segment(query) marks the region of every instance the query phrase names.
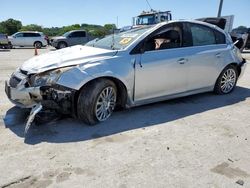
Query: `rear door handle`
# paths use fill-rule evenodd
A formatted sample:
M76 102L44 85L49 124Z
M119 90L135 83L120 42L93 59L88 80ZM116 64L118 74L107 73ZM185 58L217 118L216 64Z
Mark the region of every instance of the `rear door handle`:
M177 61L179 64L184 64L188 61L186 60L188 59L182 58Z

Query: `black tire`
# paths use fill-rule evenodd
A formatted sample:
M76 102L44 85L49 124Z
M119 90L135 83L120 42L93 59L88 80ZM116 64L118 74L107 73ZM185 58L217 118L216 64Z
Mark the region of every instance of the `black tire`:
M8 44L8 49L12 49L13 47L10 41Z
M236 67L232 65L230 65L226 67L221 73L217 80L214 88L214 92L219 95L229 94L230 93L234 90L237 83L238 77L238 72ZM235 80L232 79L231 85L230 88L227 89L229 90L223 89L223 85L225 89L225 77L224 79L225 74L228 74L226 73L231 71L234 72L235 76Z
M38 49L42 48L42 43L38 41L37 40L34 44L34 47Z
M57 49L60 49L68 47L67 43L65 42L59 42L57 46Z
M114 109L116 104L117 90L116 86L111 80L105 79L100 79L93 81L82 88L79 95L77 105L77 112L78 118L88 125L94 125L101 121L97 118L97 111L96 111L98 104L97 106L97 101L100 100L101 94L106 90L110 88L112 88L114 92L115 96L114 106L111 111L109 108L110 114L107 118L110 117L110 116ZM107 119L103 120L104 121Z

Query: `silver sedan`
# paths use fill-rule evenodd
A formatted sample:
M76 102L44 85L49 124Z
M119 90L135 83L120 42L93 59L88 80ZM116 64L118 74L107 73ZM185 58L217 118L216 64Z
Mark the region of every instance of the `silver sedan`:
M33 120L36 113L43 109L48 109L65 114L71 114L76 117L91 125L107 120L111 115L115 108L126 108L199 93L213 91L218 94L227 94L233 91L238 79L242 75L246 64L239 51L234 45L229 35L216 26L196 21L174 21L166 23L162 23L152 26L144 26L135 28L129 31L108 36L102 39L91 41L84 46L79 45L37 56L27 61L11 75L10 80L6 81L6 94L13 103L24 108L32 108L29 121Z

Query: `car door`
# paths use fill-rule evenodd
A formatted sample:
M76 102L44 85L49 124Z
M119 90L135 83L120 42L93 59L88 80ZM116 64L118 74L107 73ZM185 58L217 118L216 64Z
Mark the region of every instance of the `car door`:
M12 45L17 46L24 46L25 44L25 40L24 33L19 33L15 34L15 36L13 38Z
M77 40L78 40L75 33L77 32L72 32L68 35L67 40L68 46L72 46L77 44Z
M190 56L189 60L188 81L188 90L195 90L205 88L213 87L219 74L220 69L219 71L218 67L224 62L223 58L226 51L227 47L225 39L225 35L221 33L216 30L204 25L192 23L186 23L192 42L192 47L189 47L189 52Z
M78 44L84 44L88 42L88 39L85 31L79 31L78 34L79 39L80 43Z
M183 39L182 32L182 28L180 22L178 25L170 24L165 27L161 28L154 34L146 39L143 45L145 53L138 54L135 67L135 90L134 95L135 101L150 99L174 94L181 93L187 90L187 64L188 58L185 49L181 40ZM179 33L180 40L177 44L177 46L173 45L168 46L168 48L160 48L156 49L156 42L158 39L163 41L166 33L170 32L170 31L174 30Z
M70 40L69 45L71 46L79 44L82 44L83 42L81 35L83 34L79 31L74 31L76 32L72 32L69 36L69 42Z
M24 38L25 38L24 42L24 46L33 46L35 38L34 40L34 34L32 33L27 33L29 32L25 33L24 34Z

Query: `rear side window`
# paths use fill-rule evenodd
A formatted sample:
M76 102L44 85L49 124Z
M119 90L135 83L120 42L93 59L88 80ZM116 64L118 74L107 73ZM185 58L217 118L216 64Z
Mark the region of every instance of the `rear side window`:
M86 37L86 33L83 31L77 31L79 32L74 32L70 34L70 37Z
M79 32L77 32L78 34L77 33L78 37L86 37L86 33L83 31Z
M214 31L208 27L202 26L203 25L194 24L190 24L190 28L192 36L193 46L199 46L210 45L217 44L216 39L214 33Z
M40 34L38 33L23 33L24 37L40 37Z
M215 30L214 33L215 33L216 41L217 44L225 44L226 42L225 35L224 34L220 32Z

